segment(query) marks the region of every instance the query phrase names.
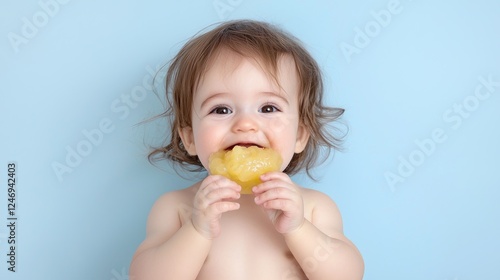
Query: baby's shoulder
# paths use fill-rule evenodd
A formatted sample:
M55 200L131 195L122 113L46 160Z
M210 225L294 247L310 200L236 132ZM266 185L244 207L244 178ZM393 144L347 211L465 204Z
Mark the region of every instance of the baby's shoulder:
M311 222L316 225L322 227L329 232L342 232L342 220L340 212L336 204L332 198L326 194L317 190L306 188L301 188L304 203L304 207L305 213L309 213L308 217L309 217Z
M148 219L148 230L159 232L165 231L167 226L176 229L181 226L187 216L190 212L192 207L192 201L196 192L193 188L196 188L196 184L188 188L168 192L161 195L154 204L150 212ZM164 220L169 220L169 223L165 223Z
M159 201L173 199L187 199L193 196L194 194L192 190L193 186L190 187L181 189L170 191L167 192L161 195L158 199Z
M193 186L186 188L167 192L161 195L156 201L153 208L168 209L172 210L182 208L182 206L187 204L190 205L192 204L192 201L196 192L197 184L193 185Z
M324 206L328 205L332 206L336 204L335 203L331 198L331 197L324 193L320 191L313 189L302 187L300 187L304 201L304 203L306 203L310 204L314 206Z

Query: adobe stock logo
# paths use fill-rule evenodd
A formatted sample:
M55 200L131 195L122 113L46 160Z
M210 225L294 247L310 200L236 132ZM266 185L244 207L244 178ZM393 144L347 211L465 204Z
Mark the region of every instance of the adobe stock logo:
M212 4L220 20L226 20L229 16L236 8L240 6L243 1L244 0L213 0Z
M344 57L349 64L352 60L352 56L359 54L372 43L372 40L380 35L384 29L388 27L392 22L394 17L402 12L404 8L399 0L391 0L387 3L386 7L378 11L369 11L372 19L366 22L361 28L357 26L354 29L354 36L351 44L344 41L340 43L340 49Z
M445 128L437 127L431 131L430 136L422 139L414 139L415 147L407 156L398 156L398 165L395 172L389 171L385 172L384 175L387 183L392 192L396 192L396 186L402 183L416 171L418 167L422 166L426 161L430 157L435 153L439 146L447 141L448 135ZM491 74L486 78L480 75L478 78L478 83L475 88L474 92L466 96L459 102L454 104L449 108L443 112L442 117L443 121L450 126L452 130L458 130L462 125L465 120L471 117L472 113L479 109L482 103L490 98L492 94L497 92L500 87L500 82L494 80Z
M55 17L59 13L61 5L65 5L71 1L69 0L41 0L37 3L40 9L34 13L30 19L26 17L21 17L22 24L20 34L13 32L9 32L7 36L12 47L17 54L20 50L20 46L28 44L29 40L34 38L38 34L39 30L46 26L49 23L50 19Z
M142 80L142 84L132 88L129 94L125 93L113 100L110 104L110 110L114 117L104 117L100 119L95 128L85 129L81 130L83 138L73 145L65 145L66 155L63 161L53 161L51 166L59 182L63 181L65 175L74 172L75 169L82 164L85 159L92 153L95 148L102 144L106 137L114 131L116 127L114 119L124 120L128 118L132 111L139 106L139 104L145 100L153 89L152 83L156 74L163 75L163 72L159 72L161 69L161 65L157 65L156 70L150 66L146 66L146 74Z
M118 271L114 269L111 272L111 273L113 276L114 277L110 279L113 280L132 280L135 278L128 274L128 269L124 267L122 267L121 272Z

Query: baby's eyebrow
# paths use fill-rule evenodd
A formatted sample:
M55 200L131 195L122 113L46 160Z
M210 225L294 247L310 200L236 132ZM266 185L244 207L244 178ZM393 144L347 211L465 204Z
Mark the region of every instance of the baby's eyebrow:
M286 99L286 95L277 93L272 91L267 91L263 92L260 92L264 94L269 94L279 98L280 99L288 105L289 105L289 102L287 98Z
M226 95L228 93L224 92L218 92L213 94L212 94L201 103L200 108L203 108L207 102L208 103L211 99L218 97L222 95Z
M271 95L280 99L285 103L288 105L289 105L289 101L286 97L286 95L281 94L271 91L262 91L264 92L260 92L260 94ZM217 92L212 94L201 103L200 108L203 108L209 101L213 99L221 96L228 95L228 93L226 92Z

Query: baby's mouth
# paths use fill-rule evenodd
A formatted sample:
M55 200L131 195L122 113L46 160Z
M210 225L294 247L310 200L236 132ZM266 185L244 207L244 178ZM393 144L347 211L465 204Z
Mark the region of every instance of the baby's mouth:
M261 148L263 147L259 145L254 143L239 143L232 145L225 149L226 151L230 151L231 150L236 146L244 147L247 148L253 146L255 146L259 148Z

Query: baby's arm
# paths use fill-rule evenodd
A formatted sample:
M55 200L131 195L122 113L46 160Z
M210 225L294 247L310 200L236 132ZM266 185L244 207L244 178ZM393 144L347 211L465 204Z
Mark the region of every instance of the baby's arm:
M186 190L169 193L163 196L155 203L148 219L146 238L136 251L130 267L130 279L144 280L159 279L195 280L209 253L212 241L218 234L217 227L222 213L236 209L240 206L236 202L228 201L239 197L239 186L222 177L210 176L204 180L195 196L186 195ZM209 225L216 227L215 231ZM211 228L211 232L205 230Z
M343 235L342 222L340 214L334 202L326 195L317 191L300 188L285 173L277 172L271 172L261 176L262 183L253 188L256 198L256 203L266 210L277 231L282 233L290 250L310 280L329 280L333 279L346 280L352 280L363 279L364 266L362 258L356 247ZM310 221L304 217L305 202L312 211L312 216Z
M347 279L351 280L363 278L364 268L363 258L353 243L346 238L343 233L341 216L335 204L327 195L311 190L307 190L314 205L313 212L311 221L306 220L301 227L291 232L284 235L289 248L310 280L326 279Z
M148 219L146 238L137 250L133 258L130 268L130 279L138 279L142 280L153 279L195 279L208 254L211 245L211 241L201 236L194 228L192 223L188 222L181 226L179 214L179 204L178 193L168 193L160 198L153 207Z

